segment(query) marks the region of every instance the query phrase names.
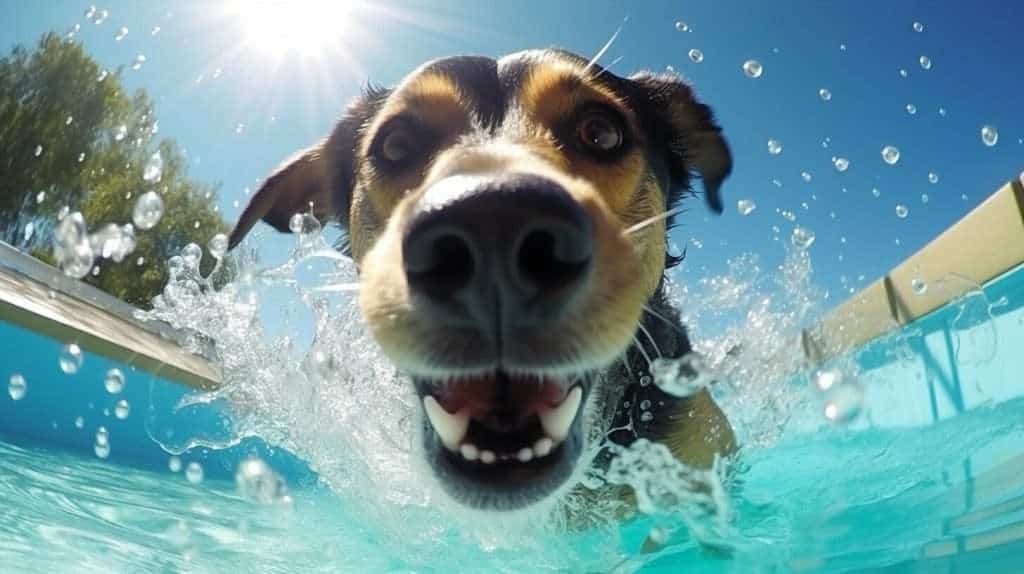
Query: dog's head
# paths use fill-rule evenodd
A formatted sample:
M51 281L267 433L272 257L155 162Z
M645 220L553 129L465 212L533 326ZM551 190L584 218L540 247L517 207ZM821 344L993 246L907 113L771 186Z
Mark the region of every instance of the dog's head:
M667 212L688 192L691 170L700 175L710 208L720 212L719 186L730 170L731 156L708 107L696 102L690 89L676 78L644 73L621 79L573 54L557 51L530 51L501 58L457 57L427 63L391 90L371 90L350 106L327 139L294 158L269 177L243 213L230 241L235 246L259 218L285 232L294 213L336 218L347 231L348 248L360 271L360 309L384 352L410 377L422 402L425 455L446 491L458 501L479 508L515 509L539 501L565 486L584 450L607 430L604 403L616 392L599 373L623 355L637 331L643 307L659 287L666 265Z

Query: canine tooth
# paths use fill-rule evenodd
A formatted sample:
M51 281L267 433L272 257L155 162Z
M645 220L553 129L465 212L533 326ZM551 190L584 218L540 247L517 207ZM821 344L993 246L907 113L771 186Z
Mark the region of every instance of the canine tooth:
M575 417L581 402L582 392L581 388L577 386L572 389L560 405L554 408L543 411L538 414L543 430L555 441L560 442L568 436L570 427Z
M469 461L473 461L477 460L479 456L479 452L478 448L474 445L469 443L463 443L460 448L460 451L464 459Z
M480 461L486 464L491 464L495 462L497 457L494 452L490 450L481 450L480 453Z
M459 444L465 436L468 429L469 421L468 413L460 412L452 414L444 410L434 397L428 395L423 400L425 412L432 426L446 448L453 451L459 449Z
M517 452L517 458L519 461L525 463L533 459L534 453L532 449L528 447L524 447Z
M534 445L533 450L537 457L542 457L548 455L551 451L554 445L554 441L548 437L540 438Z

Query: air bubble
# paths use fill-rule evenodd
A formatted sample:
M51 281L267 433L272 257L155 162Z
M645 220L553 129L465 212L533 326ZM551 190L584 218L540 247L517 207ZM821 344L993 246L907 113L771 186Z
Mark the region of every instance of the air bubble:
M128 27L122 26L117 33L114 38L115 41L121 41L127 36L128 32Z
M109 432L104 426L100 426L97 430L95 436L95 444L105 446L109 445Z
M125 124L121 124L116 130L114 134L114 141L122 141L126 137L128 130L127 126Z
M245 497L259 504L266 505L289 501L287 486L284 479L262 460L256 458L252 458L240 463L235 476L236 484L240 493Z
M825 88L821 88L818 93L820 98L824 101L830 101L832 97L831 91Z
M834 157L832 161L835 169L839 172L845 172L849 167L850 163L848 159L843 157Z
M185 477L188 482L195 485L200 484L204 478L204 471L201 465L196 462L189 462L185 469Z
M234 132L236 134L241 134L244 132L246 125L243 123L237 123L235 127Z
M94 453L98 458L102 459L106 459L109 457L111 448L109 444L103 444L95 443L94 446Z
M104 379L104 387L109 394L115 395L121 393L125 385L125 378L123 372L117 368L113 368L108 370Z
M168 459L168 468L171 472L176 473L181 471L182 467L182 462L179 456L170 456Z
M939 181L939 175L934 172L929 172L927 177L930 184L937 184Z
M772 155L779 155L783 150L783 143L779 140L773 139L769 139L767 143L768 152Z
M704 59L704 55L702 51L694 48L688 51L688 56L692 62L700 64Z
M922 204L927 204L930 200L929 195L926 193L922 193L921 196L921 200Z
M157 182L161 179L163 167L163 160L159 150L150 156L144 168L143 179L149 182Z
M139 70L143 66L146 61L146 57L142 54L138 54L135 58L131 66L131 70Z
M654 418L654 414L649 411L645 411L641 412L640 417L639 417L641 422L649 422L653 420Z
M748 77L754 79L761 77L763 73L763 67L761 63L756 60L747 60L742 67L744 74Z
M12 400L18 401L24 398L27 392L27 383L24 377L21 374L15 373L9 377L8 389L8 393Z
M798 226L793 229L791 236L791 241L793 245L800 249L805 250L812 246L815 240L815 234L811 230Z
M150 191L140 196L133 209L133 221L136 227L142 230L147 230L152 228L158 223L162 216L164 207L163 202L159 195L156 192Z
M742 199L737 202L737 209L740 215L746 216L752 213L757 208L756 203L752 200L746 199Z
M130 412L130 406L126 399L121 399L115 404L114 413L115 417L120 420L124 420L129 416Z
M836 425L844 425L854 421L862 412L864 396L864 389L859 382L852 380L839 385L828 391L823 411L825 418Z
M73 422L75 428L80 430L84 428L85 424L85 419L81 416L77 416L74 421L74 424Z
M918 278L913 278L911 282L911 286L914 292L919 295L923 295L927 292L928 286L926 282Z
M654 381L660 390L670 395L681 398L690 397L704 389L709 388L717 379L717 374L706 363L701 356L695 353L689 353L678 359L656 359L652 364L651 369L654 376ZM640 404L641 410L648 410L651 405L648 400Z
M155 36L158 35L161 30L161 26L154 26L150 32L151 36Z
M902 204L897 204L895 208L896 216L901 219L907 218L909 214L909 210L908 207Z
M686 22L680 20L675 22L675 27L676 31L681 32L690 32L690 28Z
M924 31L924 26L921 22L915 21L912 25L912 30L913 28L914 32L920 33Z
M842 383L843 377L842 371L835 369L823 369L815 372L813 378L814 386L820 391L825 392Z
M811 173L806 171L802 171L804 172L801 172L801 178L802 178L804 182L810 183L811 182L813 178Z
M84 357L81 349L76 343L71 343L64 346L60 354L58 363L60 368L65 374L72 375L78 372L84 361Z
M922 69L926 70L930 70L932 66L932 60L927 56L921 56L919 59L919 63Z
M901 68L898 72L900 76L900 77L904 78L908 77L908 73L906 69Z
M906 110L908 114L912 115L916 115L917 110L916 106L914 104L910 104L908 103L905 107Z
M228 249L228 239L226 235L222 233L218 233L211 238L207 245L207 247L211 255L216 259L222 259Z
M984 145L991 147L996 145L998 141L998 132L994 126L986 125L981 128L981 138Z
M899 149L893 146L889 145L882 148L881 153L882 158L887 164L891 165L895 165L899 161L900 157L900 153Z

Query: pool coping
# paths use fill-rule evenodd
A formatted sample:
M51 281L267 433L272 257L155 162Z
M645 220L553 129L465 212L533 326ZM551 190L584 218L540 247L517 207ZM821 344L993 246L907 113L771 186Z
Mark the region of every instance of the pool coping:
M805 353L811 361L819 363L844 354L892 331L924 317L971 290L984 285L1024 263L1024 188L1021 181L1014 180L1005 184L974 209L888 273L842 303L817 323L803 331L802 342Z
M94 287L66 276L59 270L19 251L6 243L0 242L0 319L45 335L62 342L78 344L84 351L101 355L166 379L199 389L212 389L218 387L221 379L219 370L205 358L188 352L180 346L185 334L164 323L138 320L134 315L136 308Z

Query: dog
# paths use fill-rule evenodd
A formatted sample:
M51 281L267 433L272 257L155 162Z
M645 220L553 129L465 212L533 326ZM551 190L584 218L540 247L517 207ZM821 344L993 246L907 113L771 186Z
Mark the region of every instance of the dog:
M570 52L551 49L519 52L499 59L461 55L425 63L392 89L369 88L348 107L327 138L293 157L266 179L243 212L228 241L234 248L260 219L286 233L293 214L312 212L318 219L333 218L345 231L344 249L359 269L359 309L384 353L410 381L422 405L422 454L443 490L458 503L477 510L517 510L568 493L591 465L608 464L608 456L593 456L604 441L626 446L641 437L665 444L680 461L703 469L737 449L733 431L706 389L686 398L669 395L651 383L650 360L682 357L692 351L686 332L665 294L665 272L679 260L667 254L667 237L677 205L691 194L691 174L700 176L709 208L721 213L720 186L731 170L731 151L710 111L678 77L644 72L622 78Z

